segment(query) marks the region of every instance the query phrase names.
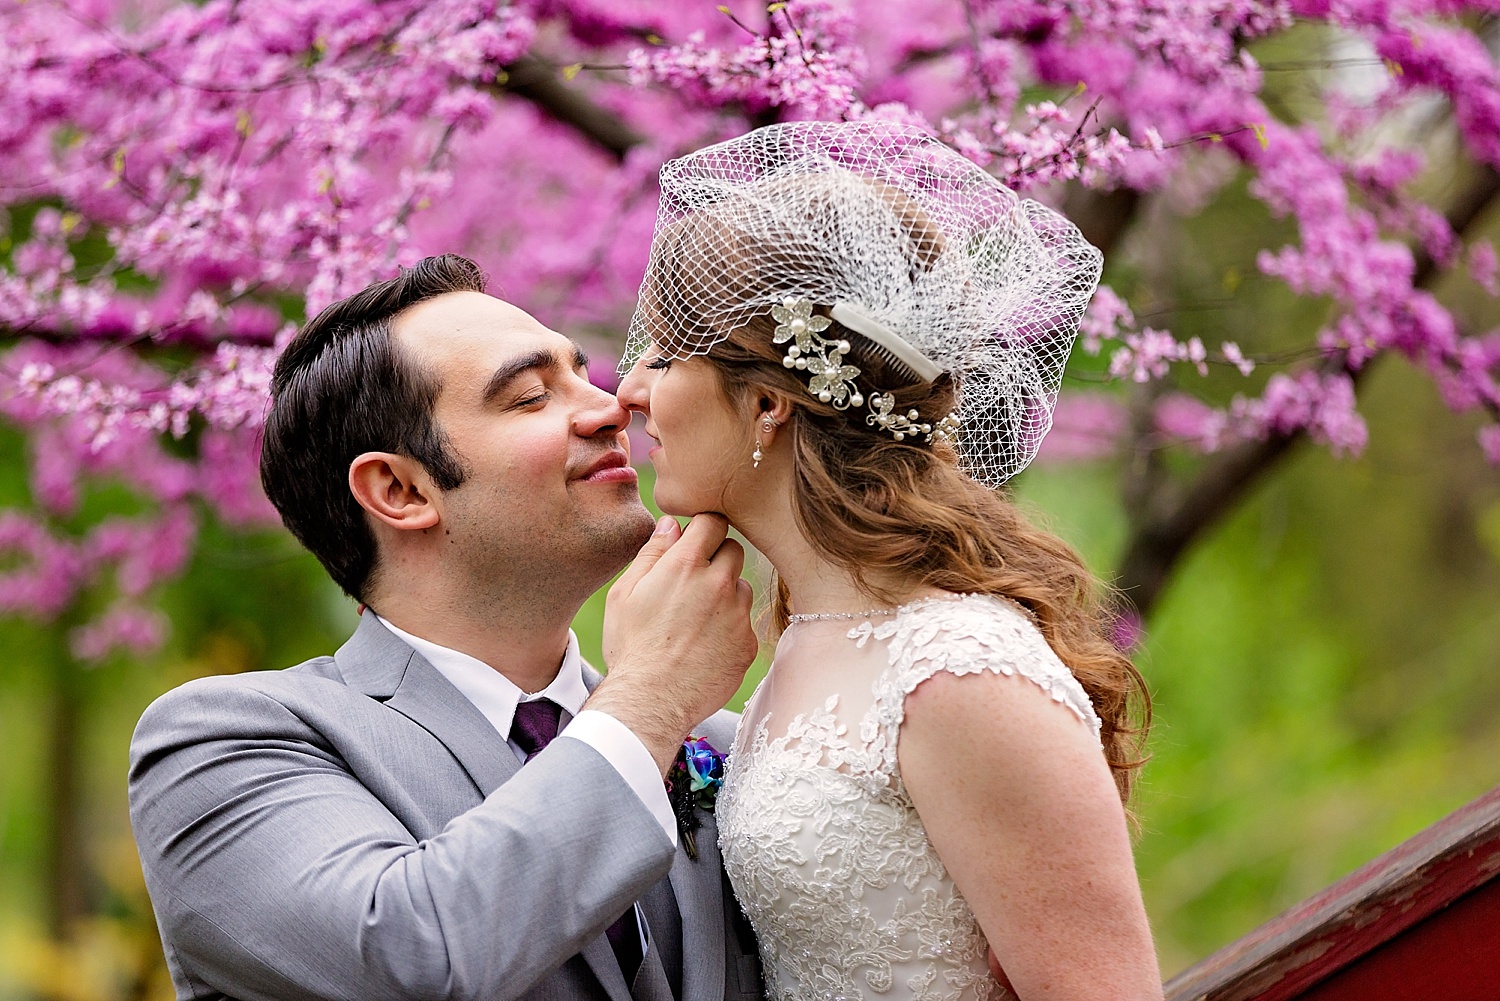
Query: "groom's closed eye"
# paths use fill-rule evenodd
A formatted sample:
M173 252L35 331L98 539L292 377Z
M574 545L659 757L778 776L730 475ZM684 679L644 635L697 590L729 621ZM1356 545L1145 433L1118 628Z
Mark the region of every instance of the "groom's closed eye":
M543 349L521 355L497 368L486 384L482 394L482 401L488 406L512 388L520 378L531 373L554 374L568 367L581 373L587 371L588 359L586 353L577 345L573 343L570 356L565 359L557 353Z

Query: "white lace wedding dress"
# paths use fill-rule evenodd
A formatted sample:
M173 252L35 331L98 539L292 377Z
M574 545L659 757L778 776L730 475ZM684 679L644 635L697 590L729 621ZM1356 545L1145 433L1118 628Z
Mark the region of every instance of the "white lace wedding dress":
M846 999L919 999L923 1001L981 1001L1008 996L988 973L984 935L932 847L904 786L897 765L897 742L907 694L940 670L962 675L986 671L1034 682L1099 734L1099 721L1083 689L1018 606L993 596L969 595L927 599L904 606L892 616L794 622L782 636L770 670L745 709L716 811L726 871L759 939L768 995L774 1001L842 1001ZM962 747L954 747L954 768L974 767Z

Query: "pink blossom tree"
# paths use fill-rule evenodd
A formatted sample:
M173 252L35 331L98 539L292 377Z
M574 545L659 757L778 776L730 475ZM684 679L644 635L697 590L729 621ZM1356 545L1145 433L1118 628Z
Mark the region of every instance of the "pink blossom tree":
M668 157L776 120L884 118L926 128L1021 192L1062 206L1114 263L1156 210L1191 214L1236 181L1292 234L1259 251L1259 274L1327 307L1293 350L1177 336L1150 315L1162 295L1144 280L1127 289L1113 263L1091 309L1044 459L1121 458L1130 530L1116 580L1140 616L1149 613L1184 553L1298 442L1352 455L1367 441L1358 397L1370 371L1394 355L1428 375L1453 411L1479 414L1476 453L1500 464L1500 330L1448 306L1432 290L1448 274L1500 296L1496 249L1478 234L1482 214L1500 199L1500 10L1492 0L822 0L655 3L650 0L0 0L0 337L0 413L27 441L28 500L0 511L0 612L67 625L71 655L83 662L159 644L167 625L152 604L153 588L185 567L204 511L238 525L275 523L256 481L256 436L275 352L306 315L426 254L457 250L481 261L504 294L557 328L608 340L623 328L647 256L658 166ZM135 493L134 513L79 520L84 494L106 481ZM1292 108L1268 85L1269 73L1296 73L1304 97Z
M32 441L32 508L4 513L0 543L18 562L0 581L0 609L50 617L112 572L118 599L73 637L79 656L152 644L162 628L142 599L153 582L179 569L190 550L195 499L237 522L266 519L253 474L253 439L276 346L304 315L425 253L457 249L481 259L511 297L558 327L618 328L642 268L653 207L655 169L665 157L782 117L887 118L920 124L1027 194L1061 202L1109 252L1153 195L1204 197L1238 171L1250 174L1252 195L1295 224L1298 240L1260 253L1260 271L1335 306L1299 357L1272 359L1135 323L1131 305L1106 286L1092 308L1082 349L1107 357L1110 378L1139 386L1148 413L1127 420L1129 393L1065 401L1054 453L1140 452L1132 537L1119 580L1140 611L1149 610L1180 554L1290 445L1306 436L1338 453L1358 452L1366 439L1356 389L1373 362L1394 353L1429 372L1453 409L1487 411L1478 446L1500 462L1500 333L1467 329L1427 290L1438 274L1463 265L1493 295L1497 285L1495 248L1467 231L1495 194L1500 152L1500 76L1485 43L1495 24L1486 2L1018 2L1011 0L798 1L721 7L596 0L391 2L147 4L42 1L4 4L3 193L9 226L0 286L0 328L12 342L0 371L0 404ZM1347 54L1318 76L1320 114L1300 121L1265 105L1257 42L1315 24L1330 29L1323 45ZM66 538L50 526L76 506L82 483L98 475L124 479L157 505L157 513ZM1195 398L1191 376L1213 365L1243 373L1246 388L1226 407ZM1441 115L1455 148L1434 165L1408 122L1415 115ZM1413 193L1433 169L1464 174L1459 194L1439 204ZM1163 476L1159 455L1167 447L1211 455L1183 482ZM1092 422L1085 443L1068 433L1077 414ZM161 437L191 440L190 449L164 449Z
M1134 526L1118 581L1142 613L1150 609L1180 555L1291 445L1305 437L1342 454L1365 444L1356 390L1373 364L1393 353L1428 372L1454 410L1486 412L1477 446L1500 462L1500 332L1466 328L1429 290L1438 275L1463 266L1492 296L1500 286L1494 246L1468 233L1495 194L1500 152L1500 79L1493 57L1494 9L1482 0L1027 2L1015 0L929 0L656 5L640 0L496 0L150 3L9 0L0 10L6 34L0 152L8 230L0 279L0 329L12 343L0 368L0 407L31 441L31 505L0 516L0 545L15 563L0 579L0 610L55 617L86 589L109 585L117 597L73 634L79 657L154 644L163 627L145 599L152 583L179 570L190 551L197 501L238 523L268 519L253 473L253 440L276 347L306 314L423 254L456 249L482 260L509 296L560 328L619 329L643 265L654 204L654 171L664 158L773 120L798 117L899 119L929 129L1021 191L1060 203L1110 252L1152 198L1205 199L1236 173L1249 174L1252 196L1295 224L1296 241L1260 253L1260 272L1333 306L1303 350L1271 359L1136 323L1130 302L1104 287L1084 329L1083 352L1107 359L1107 376L1135 390L1063 400L1053 455L1134 454L1139 480L1127 487ZM1316 64L1317 114L1299 118L1267 105L1257 44L1316 26L1325 33L1311 48L1339 52ZM70 536L55 528L95 477L122 479L153 503L153 513ZM1199 399L1192 377L1214 366L1243 374L1245 387L1226 407ZM1161 458L1171 449L1207 455L1186 478L1167 476ZM1422 199L1421 178L1439 171L1460 179L1456 196ZM1435 159L1412 121L1439 118L1449 144Z

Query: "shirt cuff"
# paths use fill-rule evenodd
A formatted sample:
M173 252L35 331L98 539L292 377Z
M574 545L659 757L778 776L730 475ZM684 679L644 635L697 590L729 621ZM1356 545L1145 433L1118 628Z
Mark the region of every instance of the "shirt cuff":
M675 848L678 843L677 824L665 790L664 782L655 760L632 730L614 717L603 711L584 709L558 734L582 741L598 751L619 774L657 821Z

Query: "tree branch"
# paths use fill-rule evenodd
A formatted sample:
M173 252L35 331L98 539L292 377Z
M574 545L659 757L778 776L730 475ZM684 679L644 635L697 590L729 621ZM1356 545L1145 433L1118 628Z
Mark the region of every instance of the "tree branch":
M1099 249L1108 259L1138 213L1142 203L1142 195L1133 189L1121 188L1106 191L1075 186L1070 186L1064 200L1063 213L1077 225L1085 239Z
M580 92L563 84L554 68L537 57L527 53L507 66L505 81L497 84L497 89L515 95L531 102L555 120L571 126L592 143L622 161L631 149L643 143L645 139L622 120L620 116L597 105Z
M1243 501L1250 492L1306 434L1300 430L1288 435L1274 435L1264 440L1246 441L1208 460L1191 483L1183 487L1167 482L1139 504L1115 584L1140 617L1148 616L1165 589L1179 561L1195 541ZM1488 208L1500 201L1500 175L1492 168L1482 165L1445 215L1454 231L1462 237ZM1413 285L1419 288L1428 288L1441 273L1429 256L1418 250ZM1359 386L1372 366L1352 369L1341 359L1330 359L1326 366L1329 374L1344 372Z

